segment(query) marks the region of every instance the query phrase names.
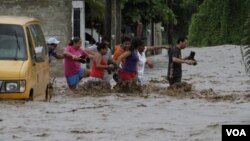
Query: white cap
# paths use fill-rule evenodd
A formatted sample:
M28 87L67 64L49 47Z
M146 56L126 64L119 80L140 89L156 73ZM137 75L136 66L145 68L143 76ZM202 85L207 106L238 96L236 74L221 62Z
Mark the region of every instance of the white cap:
M59 40L54 37L50 37L47 41L47 44L59 44L61 42Z

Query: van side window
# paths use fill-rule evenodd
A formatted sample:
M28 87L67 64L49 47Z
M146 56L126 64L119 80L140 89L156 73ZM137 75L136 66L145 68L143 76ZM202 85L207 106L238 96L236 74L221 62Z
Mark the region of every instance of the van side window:
M34 55L35 50L34 52L34 47L32 41L32 39L30 31L28 27L26 27L27 35L28 40L29 50L31 57L32 59Z
M35 43L35 47L40 47L38 46L43 47L45 48L46 55L48 52L48 50L46 45L46 41L45 41L43 33L40 26L36 24L32 25L31 26L30 24L29 29L34 39Z

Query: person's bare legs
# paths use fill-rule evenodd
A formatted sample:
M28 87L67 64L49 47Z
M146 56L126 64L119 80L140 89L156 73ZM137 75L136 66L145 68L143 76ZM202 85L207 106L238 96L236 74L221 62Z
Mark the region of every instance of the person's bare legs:
M74 93L79 93L80 91L81 90L77 89L77 85L73 86L69 86L69 89ZM90 76L90 71L91 70L87 69L86 70L83 74L80 79L85 78Z
M81 79L84 78L91 76L90 75L90 71L91 70L87 69L86 70L82 76Z

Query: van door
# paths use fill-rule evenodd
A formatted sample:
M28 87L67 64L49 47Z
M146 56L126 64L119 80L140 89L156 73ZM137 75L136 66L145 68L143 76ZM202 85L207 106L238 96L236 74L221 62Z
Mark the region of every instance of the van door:
M37 83L37 88L36 92L34 96L34 98L37 97L37 99L44 99L46 92L47 86L49 82L49 66L48 51L44 37L43 33L41 29L40 25L36 24L32 24L27 27L29 28L34 44L34 46L35 48L42 47L45 52L46 55L44 61L40 62L39 63L35 61L35 67L34 65L36 71Z
M33 91L32 95L34 96L34 93L39 93L37 92L38 90L37 77L38 77L36 73L37 72L36 68L37 69L35 61L35 46L34 39L32 37L31 33L28 26L27 28L26 26L26 31L27 35L28 43L29 48L28 49L30 55L29 58L31 61L29 62L33 63L29 65L31 65L31 75L30 73L27 79L28 82L29 80L30 91L29 89L30 92L31 92L30 90L33 89ZM32 93L28 93L30 94Z

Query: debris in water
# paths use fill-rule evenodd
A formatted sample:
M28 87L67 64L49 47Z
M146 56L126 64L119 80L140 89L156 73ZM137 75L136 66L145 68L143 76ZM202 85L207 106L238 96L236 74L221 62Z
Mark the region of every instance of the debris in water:
M113 91L111 91L111 86L109 82L105 81L87 81L89 82L85 82L81 87L80 85L80 94L87 95L100 96L111 95L109 94Z
M143 94L143 87L139 84L137 84L139 83L135 80L131 81L127 81L119 82L113 87L114 91L114 92L121 93L125 93L131 95L139 95Z

